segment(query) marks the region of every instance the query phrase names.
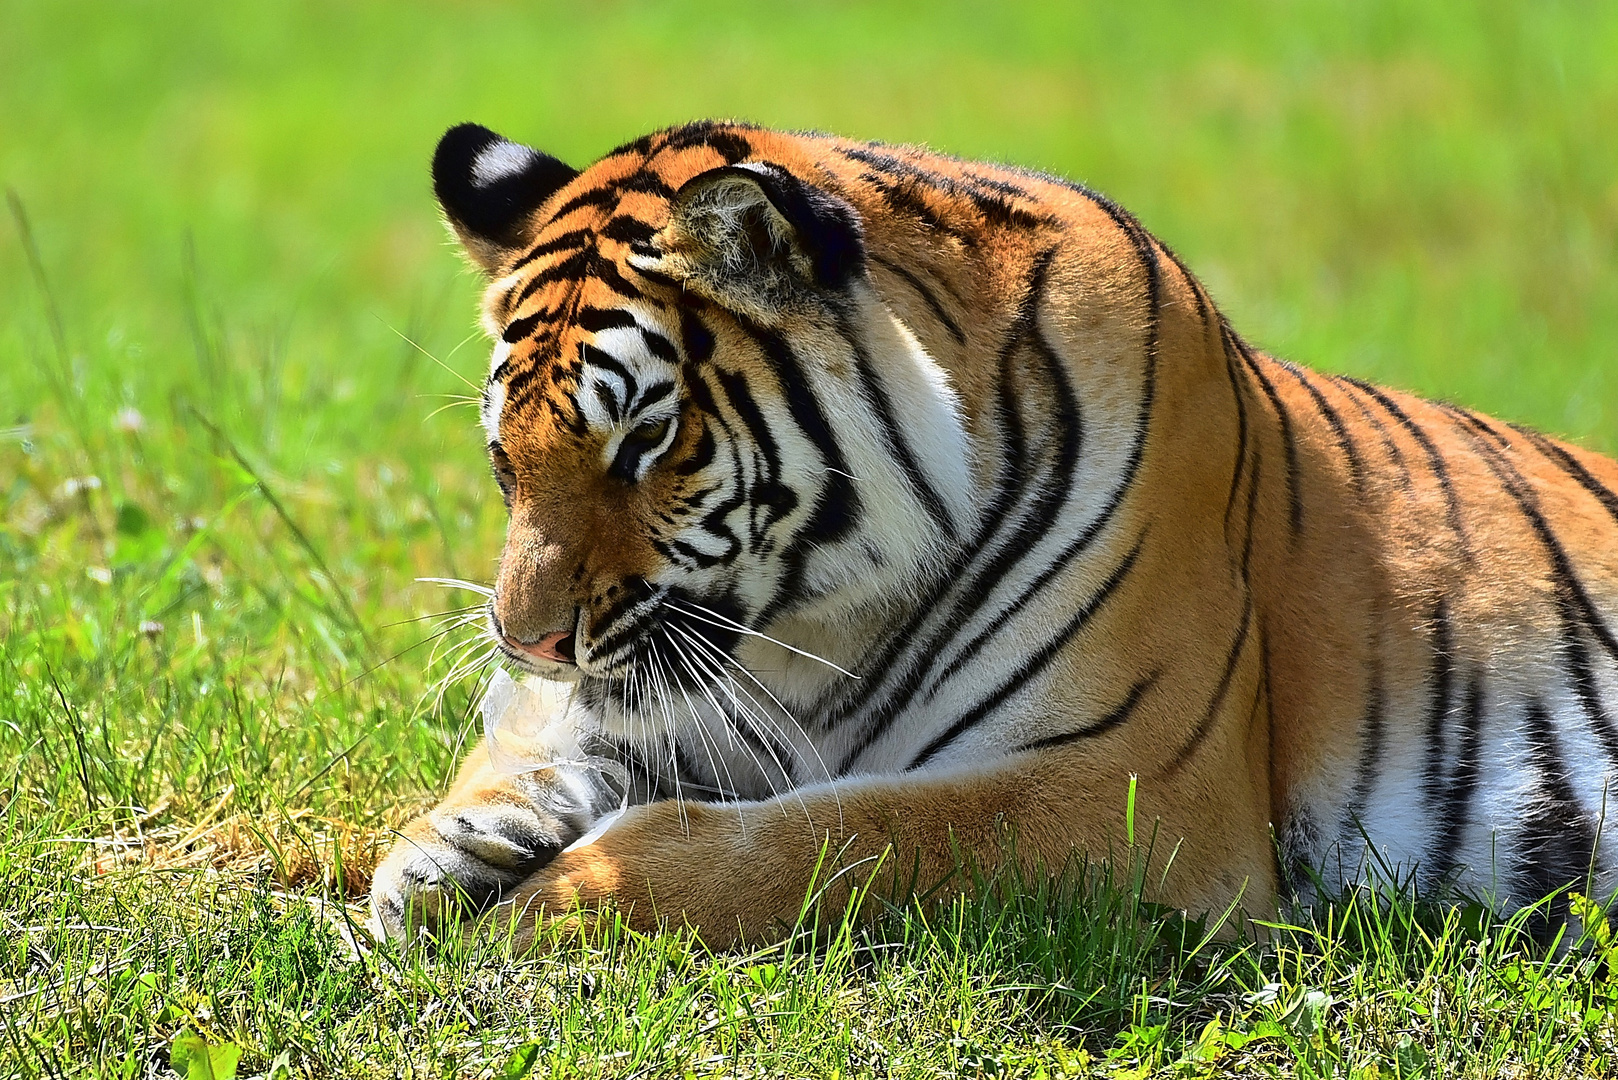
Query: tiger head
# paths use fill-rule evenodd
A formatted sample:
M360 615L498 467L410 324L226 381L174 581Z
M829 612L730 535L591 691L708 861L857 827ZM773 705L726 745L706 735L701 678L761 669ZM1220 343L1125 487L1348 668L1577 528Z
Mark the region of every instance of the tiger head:
M943 371L877 297L867 276L867 221L813 162L784 142L773 154L768 133L733 125L700 124L663 132L617 150L582 172L475 125L456 126L441 140L432 166L436 196L467 254L489 277L483 321L495 343L481 410L493 467L510 519L490 609L492 634L510 661L541 676L608 686L645 663L695 676L718 671L758 631L826 637L891 602L937 566L951 535L971 525L966 439L957 398Z

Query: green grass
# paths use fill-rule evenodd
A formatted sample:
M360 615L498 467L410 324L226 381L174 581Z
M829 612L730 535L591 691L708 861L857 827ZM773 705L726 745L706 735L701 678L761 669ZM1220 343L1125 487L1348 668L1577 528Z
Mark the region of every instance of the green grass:
M1599 950L1544 963L1509 929L1410 902L1357 900L1261 947L1205 942L1122 881L891 916L872 930L755 955L714 957L683 937L616 934L515 963L484 942L436 958L375 948L349 926L385 832L440 790L468 731L469 686L452 684L435 705L428 616L458 603L416 577L490 575L503 520L462 395L483 370L484 344L471 335L477 284L448 247L429 200L425 162L442 128L473 118L578 162L655 125L714 114L904 141L1061 171L1113 194L1184 255L1246 335L1291 359L1436 394L1618 452L1618 8L1598 3L1133 4L1110 13L1068 5L635 3L250 5L0 0L0 175L32 228L0 232L0 761L0 1074L161 1075L185 1031L241 1048L241 1075L494 1075L535 1045L533 1075L1017 1075L1556 1076L1618 1072L1615 989Z

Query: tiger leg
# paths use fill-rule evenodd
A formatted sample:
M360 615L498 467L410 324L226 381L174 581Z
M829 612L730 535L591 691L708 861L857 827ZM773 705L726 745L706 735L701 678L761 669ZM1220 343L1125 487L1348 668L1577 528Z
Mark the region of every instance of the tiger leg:
M525 947L545 920L611 902L636 929L651 930L663 919L692 926L715 948L776 936L792 925L811 889L825 889L822 909L842 907L856 885L894 880L876 861L886 858L904 889L958 891L969 883L958 870L964 859L985 871L1004 864L1009 851L1026 871L1060 870L1077 852L1099 857L1126 853L1127 774L1100 771L1074 754L1064 760L1013 761L991 775L865 777L741 805L654 803L631 808L594 842L562 854L513 892L491 915L502 931L515 921L515 942ZM1167 866L1161 901L1198 913L1223 908L1236 899L1247 913L1271 917L1277 885L1268 822L1268 790L1252 790L1239 773L1215 780L1205 775L1142 781L1136 815L1137 852L1151 839L1152 883Z
M618 798L593 770L562 766L514 775L496 769L482 741L466 758L448 794L436 808L406 824L373 877L371 896L374 918L389 936L403 935L410 927L433 931L462 912L483 910L551 861L564 847L586 834L598 817L618 805Z

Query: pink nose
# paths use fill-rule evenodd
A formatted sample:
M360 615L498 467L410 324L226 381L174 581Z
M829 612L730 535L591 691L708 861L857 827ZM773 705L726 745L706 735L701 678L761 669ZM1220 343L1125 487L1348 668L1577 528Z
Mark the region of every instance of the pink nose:
M531 643L523 643L508 635L505 640L516 649L531 656L553 662L571 664L575 662L574 638L573 633L560 631L548 634Z

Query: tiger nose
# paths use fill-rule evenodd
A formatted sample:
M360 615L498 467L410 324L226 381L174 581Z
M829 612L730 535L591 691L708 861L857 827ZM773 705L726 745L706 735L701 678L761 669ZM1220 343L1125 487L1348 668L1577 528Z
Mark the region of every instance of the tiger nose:
M529 643L521 642L508 634L504 635L507 643L520 652L551 662L571 664L575 663L575 640L573 632L559 631L544 635L536 641Z

